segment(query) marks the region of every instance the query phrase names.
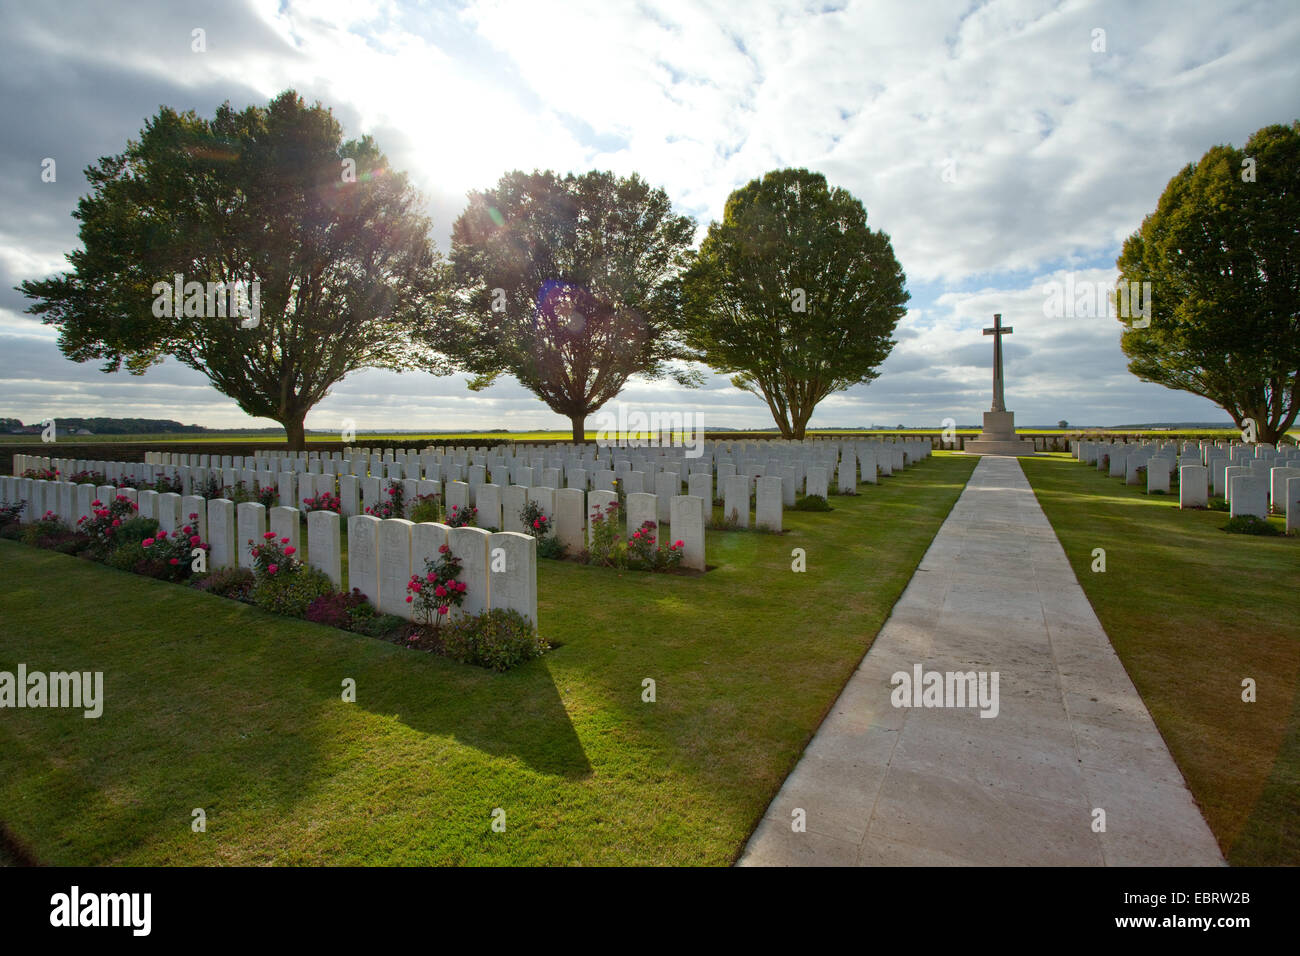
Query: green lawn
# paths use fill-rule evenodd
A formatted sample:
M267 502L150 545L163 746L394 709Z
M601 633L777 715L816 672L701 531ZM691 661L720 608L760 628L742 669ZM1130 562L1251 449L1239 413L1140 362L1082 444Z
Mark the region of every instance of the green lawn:
M275 618L252 607L0 540L0 670L103 670L107 701L99 721L55 710L8 710L0 718L0 823L40 861L52 864L365 864L725 864L731 862L878 630L975 466L975 458L939 455L852 498L833 497L831 514L786 512L786 535L708 533L709 574L668 577L543 561L538 574L542 633L562 646L540 660L503 676L308 623ZM791 549L806 549L808 572L791 572ZM190 832L192 809L207 811L207 833ZM357 704L339 699L343 679L356 679ZM642 680L657 682L657 703L642 703ZM507 832L492 832L492 812L506 811Z
M1229 861L1235 865L1300 864L1300 602L1300 539L1232 535L1221 530L1229 515L1221 511L1181 511L1174 496L1152 496L1061 455L1020 461L1099 618L1161 732ZM1257 703L1242 702L1242 679L1257 681ZM1106 551L1106 572L1091 572L1095 547Z

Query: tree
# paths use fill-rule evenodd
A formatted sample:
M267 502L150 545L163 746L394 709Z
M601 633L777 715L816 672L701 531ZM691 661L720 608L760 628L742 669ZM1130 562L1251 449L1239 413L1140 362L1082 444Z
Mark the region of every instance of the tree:
M1069 424L1067 420L1058 420L1058 428L1065 429L1069 427Z
M570 419L574 442L583 441L585 418L619 393L633 374L654 380L668 376L685 386L697 385L701 375L668 362L685 354L676 329L679 310L677 279L686 264L695 226L691 218L674 215L665 191L649 187L640 177L616 178L612 173L592 171L581 175L514 171L504 175L494 189L470 192L468 207L454 223L450 256L456 284L456 315L452 331L442 335L462 368L476 376L470 389L485 389L501 374L510 373L556 412Z
M1150 283L1148 326L1122 314L1121 349L1131 359L1127 368L1141 379L1209 398L1228 412L1238 427L1252 418L1260 441L1275 443L1294 424L1300 408L1300 210L1300 123L1264 127L1250 137L1244 150L1218 145L1170 179L1154 211L1124 243L1118 260L1120 291L1142 292L1134 283Z
M711 224L698 256L684 280L687 339L697 358L718 371L733 374L732 385L764 398L784 438L801 439L817 404L832 393L871 380L894 344L891 335L910 297L904 288L905 276L893 252L888 236L867 227L865 206L843 188L829 188L823 175L803 169L784 169L768 173L730 194L722 222Z
M393 171L370 137L342 143L340 125L319 103L309 108L290 90L268 105L237 112L224 103L211 121L163 107L121 155L103 158L85 171L92 190L77 206L83 248L68 255L72 272L20 285L46 323L59 326L61 351L73 361L103 360L103 371L140 375L167 355L200 372L250 416L269 418L284 425L290 449L305 447L304 416L348 373L363 367L449 371L430 349L410 340L412 330L424 328L446 280L446 268L428 238L429 221L417 211L420 200L403 175ZM239 295L241 308L233 317L231 298Z

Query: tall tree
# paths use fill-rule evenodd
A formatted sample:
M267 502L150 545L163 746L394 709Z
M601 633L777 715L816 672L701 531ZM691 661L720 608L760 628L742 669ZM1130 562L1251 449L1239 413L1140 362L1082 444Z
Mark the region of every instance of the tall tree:
M803 169L774 170L730 194L722 221L711 224L696 260L684 278L686 340L699 359L718 371L732 374L732 384L765 400L783 437L801 439L817 404L830 394L873 379L893 345L892 334L910 296L904 289L905 277L886 234L869 229L864 205L844 189L829 187L823 175Z
M690 218L673 214L668 196L635 175L624 179L598 170L561 178L554 173L513 171L504 175L494 189L470 192L468 207L453 225L450 257L457 287L454 329L439 339L464 369L476 375L469 387L483 389L501 375L509 372L553 410L571 420L573 441L583 441L585 418L619 393L633 374L650 379L669 377L686 386L698 385L701 375L670 361L684 355L677 329L679 306L677 279L686 264L695 226Z
M1295 423L1300 407L1300 195L1300 124L1267 126L1252 135L1243 150L1220 144L1181 171L1167 184L1155 210L1125 242L1117 262L1121 290L1129 290L1130 306L1146 281L1150 284L1148 326L1122 314L1121 350L1130 358L1128 369L1139 378L1206 397L1225 409L1239 427L1252 418L1259 441L1274 443Z
M428 238L429 222L419 211L421 200L403 175L393 171L371 138L342 142L341 128L329 111L287 91L268 104L237 112L224 103L211 120L163 107L125 151L85 170L92 192L78 203L82 248L68 255L72 271L19 287L37 303L28 309L61 330L59 348L73 361L103 360L102 371L141 374L168 355L200 372L250 416L269 418L284 425L290 449L305 447L304 416L348 373L364 367L450 371L429 347L412 340L411 331L424 328L447 280L447 269ZM219 295L198 295L210 283L245 289L244 314L231 316L231 305ZM165 293L180 275L183 296Z

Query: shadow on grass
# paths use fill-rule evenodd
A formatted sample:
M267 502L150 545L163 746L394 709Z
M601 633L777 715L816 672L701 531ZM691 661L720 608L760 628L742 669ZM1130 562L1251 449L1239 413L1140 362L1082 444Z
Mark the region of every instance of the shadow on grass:
M367 733L392 734L394 722L429 737L451 739L498 758L515 759L535 773L575 780L592 771L544 660L501 675L319 625L281 618L246 605L4 540L0 545L4 629L0 633L0 669L103 671L104 713L90 721L78 710L12 710L0 727L0 818L14 834L59 862L100 862L175 842L177 834L188 832L194 807L217 819L230 812L288 818L297 804L321 793L354 755L367 752ZM356 680L357 705L341 705L343 679ZM96 600L50 603L64 588ZM354 707L387 720L368 719L339 706ZM427 761L436 741L413 759ZM30 800L33 786L42 797L37 807Z
M364 707L372 712L393 717L410 728L429 735L449 735L461 743L493 756L516 758L538 773L577 781L590 775L592 769L544 658L500 674L435 658L416 651L401 651L406 657L421 655L429 657L427 668L413 667L404 672L401 682L381 681L364 697ZM452 671L472 671L452 677L457 686L455 701L447 700L448 678Z

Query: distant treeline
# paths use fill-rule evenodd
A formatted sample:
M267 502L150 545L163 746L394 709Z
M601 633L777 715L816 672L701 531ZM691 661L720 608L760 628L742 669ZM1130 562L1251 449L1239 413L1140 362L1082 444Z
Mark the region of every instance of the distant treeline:
M84 431L93 434L142 434L203 433L209 430L198 425L185 425L177 421L130 418L102 418L54 417L55 435L69 435ZM40 434L44 429L43 421L32 424L24 424L21 420L13 418L0 418L0 433L15 434Z

